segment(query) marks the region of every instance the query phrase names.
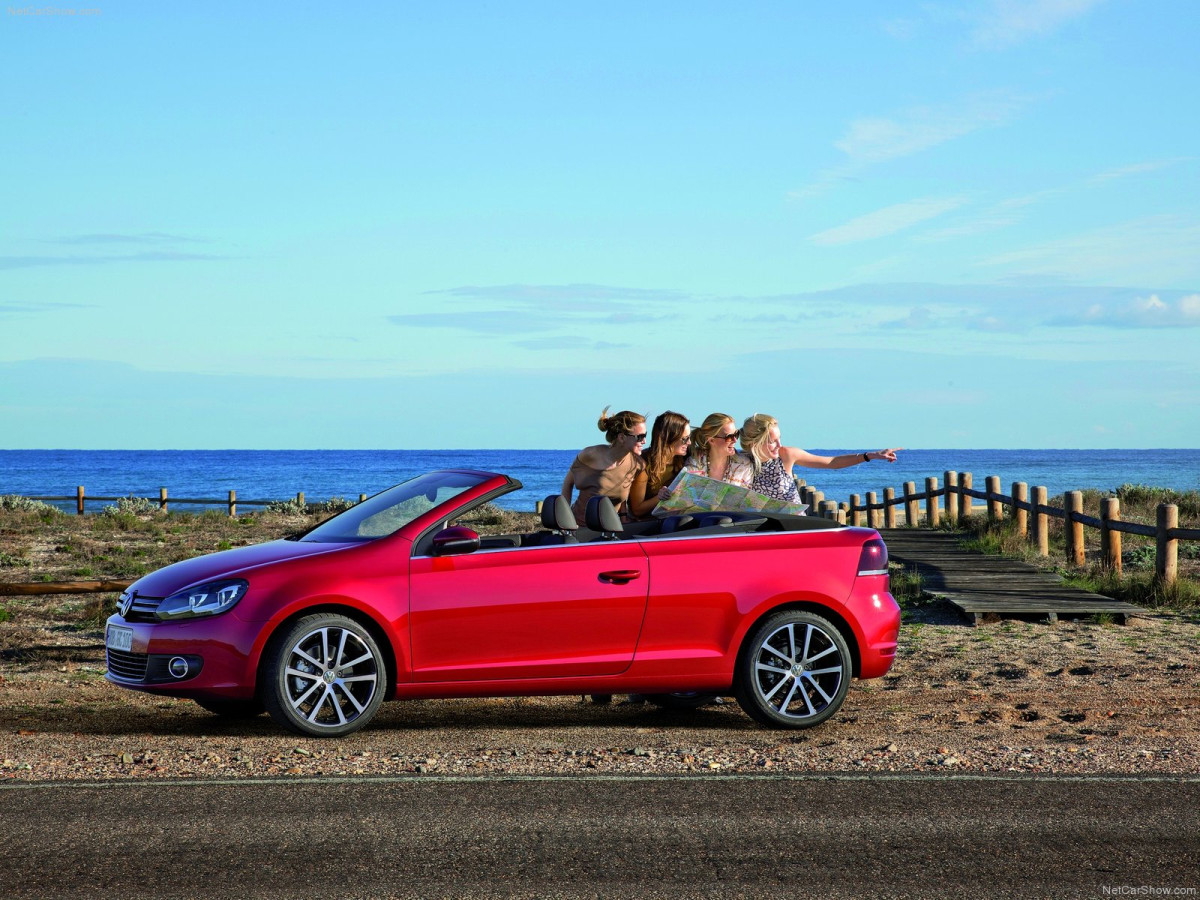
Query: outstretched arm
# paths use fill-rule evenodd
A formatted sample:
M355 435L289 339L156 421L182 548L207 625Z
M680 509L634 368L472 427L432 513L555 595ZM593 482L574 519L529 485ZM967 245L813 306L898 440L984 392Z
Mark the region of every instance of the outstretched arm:
M786 467L790 468L795 465L810 468L840 469L860 464L872 460L884 460L895 463L898 454L903 448L891 448L883 450L830 456L819 456L799 448L789 447L780 447L780 454Z

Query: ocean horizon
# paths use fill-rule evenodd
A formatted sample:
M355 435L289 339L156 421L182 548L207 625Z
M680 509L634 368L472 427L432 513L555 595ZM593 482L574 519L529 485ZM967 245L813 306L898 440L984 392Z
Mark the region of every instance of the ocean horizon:
M73 496L81 484L88 496L136 496L157 498L161 487L167 487L169 498L221 498L234 489L239 500L287 500L302 491L308 501L373 494L433 468L466 468L501 472L522 481L523 488L500 499L499 506L519 510L532 510L536 501L559 491L564 476L578 448L557 450L461 449L422 450L0 450L0 495ZM1051 496L1070 490L1096 489L1108 492L1128 482L1185 491L1200 490L1200 449L1167 449L927 449L902 451L896 464L874 461L842 470L796 469L795 473L825 493L827 499L846 500L849 496L894 487L899 493L905 481L914 481L920 491L929 475L942 480L944 471L972 472L976 489L982 490L985 476L998 475L1006 493L1014 481L1046 486ZM828 455L876 448L817 449L813 453ZM189 505L175 509L194 512L201 508ZM74 500L57 503L64 508L74 508Z

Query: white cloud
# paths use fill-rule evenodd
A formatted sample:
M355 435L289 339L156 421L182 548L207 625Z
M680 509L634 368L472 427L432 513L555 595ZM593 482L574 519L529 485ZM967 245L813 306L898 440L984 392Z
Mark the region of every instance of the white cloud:
M1004 92L970 97L959 107L917 107L906 110L893 117L873 117L857 119L851 122L847 134L834 145L852 159L868 163L874 163L915 153L981 129L1005 124L1026 102L1020 98Z
M1104 0L993 0L990 6L979 18L972 37L976 44L984 47L1001 48L1017 44L1028 39L1047 36L1073 20L1081 17Z
M1164 301L1156 293L1146 297L1139 297L1123 305L1097 303L1090 306L1080 314L1058 316L1049 320L1047 324L1061 326L1094 326L1124 328L1163 328L1200 327L1200 294L1193 294L1180 298L1176 301Z
M822 171L811 184L787 193L790 200L802 200L823 194L841 184L855 179L858 173L870 166L923 151L982 129L1001 126L1012 120L1029 101L1025 98L1008 92L991 92L966 98L956 105L936 107L921 106L902 110L891 116L862 117L850 122L846 134L834 144L846 157L844 164Z
M981 259L976 265L1008 269L1011 275L1066 279L1095 284L1158 284L1200 281L1200 222L1183 220L1178 216L1149 217L1104 227Z
M924 198L893 205L859 217L841 225L810 236L809 240L818 245L827 246L858 242L890 235L953 210L967 202L965 197L950 197L946 198Z
M1147 173L1170 167L1185 162L1190 161L1193 157L1179 157L1170 159L1145 162L1116 168L1093 176L1091 182L1100 183L1121 178Z

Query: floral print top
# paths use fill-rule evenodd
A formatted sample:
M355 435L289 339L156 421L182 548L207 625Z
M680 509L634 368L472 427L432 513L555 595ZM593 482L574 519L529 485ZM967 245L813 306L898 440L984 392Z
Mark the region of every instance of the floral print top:
M748 457L740 453L729 458L721 481L747 488L751 487L751 482L753 478L753 467ZM689 473L708 477L712 477L709 473L708 460L707 455L702 457L689 456L683 470Z
M801 500L794 478L785 469L781 459L776 458L763 463L757 475L754 476L750 485L751 489L774 499L800 504Z

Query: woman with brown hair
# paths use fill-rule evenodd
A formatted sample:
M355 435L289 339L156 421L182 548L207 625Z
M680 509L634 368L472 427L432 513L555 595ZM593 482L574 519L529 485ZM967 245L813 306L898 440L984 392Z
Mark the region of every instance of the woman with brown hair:
M692 437L692 452L685 464L684 470L691 474L695 474L749 488L754 473L749 458L737 454L735 446L740 433L731 416L723 413L713 413L706 417L701 427L695 430Z
M666 411L656 417L651 431L652 443L642 456L647 466L636 476L630 491L628 503L629 512L634 519L647 519L659 501L666 498L668 492L667 488L683 468L690 448L691 436L690 424L686 417L676 412Z
M782 445L778 420L766 414L755 414L745 420L741 430L741 443L744 454L751 462L752 470L751 488L757 492L781 500L799 503L800 497L792 475L793 466L798 465L811 468L839 469L867 462L873 459L895 462L899 448L832 456L820 456L801 449Z
M605 433L608 444L589 446L580 451L571 465L562 485L561 493L570 504L573 490L579 490L579 495L572 507L578 521L583 523L588 500L595 496L608 496L620 513L626 502L635 479L646 465L641 456L647 433L644 416L628 410L609 416L606 406L598 421L598 429Z

